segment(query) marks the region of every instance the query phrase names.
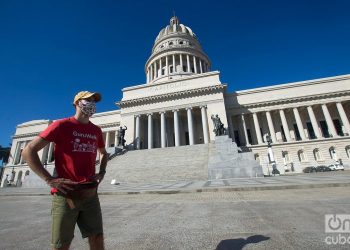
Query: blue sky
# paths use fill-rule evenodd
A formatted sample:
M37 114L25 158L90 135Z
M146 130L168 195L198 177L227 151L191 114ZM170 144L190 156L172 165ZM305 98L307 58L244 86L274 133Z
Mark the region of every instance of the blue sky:
M10 143L17 124L32 120L43 119L57 119L72 115L74 110L71 104L74 94L81 90L90 90L102 92L103 100L98 106L98 112L107 111L116 109L115 102L120 100L122 96L121 88L145 83L144 64L150 55L154 40L161 29L168 24L174 10L182 23L192 28L212 62L212 69L221 71L221 82L229 84L229 91L241 90L263 86L333 76L350 73L350 1L344 0L275 0L189 1L171 0L141 1L87 1L58 1L36 0L30 1L0 0L0 82L1 86L0 145L6 146Z

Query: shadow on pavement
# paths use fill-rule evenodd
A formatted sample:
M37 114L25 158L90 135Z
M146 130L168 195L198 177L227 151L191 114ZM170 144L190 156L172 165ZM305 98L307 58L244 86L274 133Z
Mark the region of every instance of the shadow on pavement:
M238 250L243 249L244 246L248 244L259 243L259 242L268 240L271 238L261 235L254 235L245 239L243 238L232 239L222 240L218 245L216 249L217 250Z

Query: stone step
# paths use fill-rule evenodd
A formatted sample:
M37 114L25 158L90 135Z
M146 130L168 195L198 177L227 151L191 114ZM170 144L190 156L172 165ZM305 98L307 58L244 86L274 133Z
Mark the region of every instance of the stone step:
M114 178L118 182L124 182L155 183L161 181L198 180L206 180L208 173L207 167L208 157L208 144L201 144L197 145L153 149L147 150L141 150L129 151L123 155L113 158L108 164L105 180L101 185L109 185Z

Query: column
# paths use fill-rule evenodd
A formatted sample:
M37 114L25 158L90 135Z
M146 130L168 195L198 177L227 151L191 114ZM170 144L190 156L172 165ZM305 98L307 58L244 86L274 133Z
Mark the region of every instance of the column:
M267 120L270 133L271 138L273 143L277 142L276 136L274 128L273 123L270 112L268 111L266 111L266 116Z
M154 71L154 75L153 78L154 80L157 76L157 65L156 60L153 64L154 66L153 67Z
M202 124L203 130L204 142L205 144L209 143L209 134L208 123L206 109L208 107L204 106L199 107L201 108L201 112Z
M202 65L202 61L200 58L199 61L200 73L203 73Z
M146 71L147 75L146 73L147 81L146 80L147 84L149 81L149 75L150 77L149 72L149 66L147 69L147 73Z
M316 138L321 138L322 136L319 129L315 115L313 111L312 106L308 106L307 109L310 119L314 132L316 136Z
M246 146L249 146L250 144L248 137L246 124L244 114L241 114L241 118L243 129L244 136L245 138Z
M174 122L174 129L175 143L175 147L180 146L180 132L179 125L178 110L173 110Z
M253 118L255 130L257 138L257 142L258 144L262 144L263 143L262 139L261 130L260 132L260 127L258 119L257 113L254 112L253 114Z
M338 136L335 129L334 124L331 117L326 104L322 104L322 108L326 121L329 131L330 134L334 137L338 137Z
M349 135L350 135L350 126L349 121L347 117L343 107L341 103L342 102L337 102L336 104L341 120L344 127L345 132L344 130L343 132Z
M302 140L306 140L306 137L302 123L299 112L297 108L293 108L293 111L296 121L299 132L300 135Z
M173 73L177 72L176 71L175 58L175 54L172 55L173 65Z
M193 57L194 71L196 74L197 72L197 67L196 62L196 58L194 55Z
M150 114L147 114L148 118L148 149L152 149L153 145L153 126L152 113L148 113Z
M189 131L189 143L190 145L194 145L194 140L193 127L192 112L192 108L190 107L191 108L186 108L187 112L188 129Z
M234 134L234 129L232 119L231 114L228 114L228 118L227 116L229 128L227 129L229 129L229 133L232 140L233 141L235 141Z
M168 56L165 56L166 62L166 75L169 76L169 67L168 60Z
M150 81L154 80L153 79L153 64L151 64L150 69Z
M283 109L280 109L279 111L281 120L282 122L282 124L284 132L287 142L290 142L291 140L288 124L286 119L285 114Z
M180 56L180 61L181 71L180 72L184 71L183 70L183 63L182 54L178 55Z
M161 148L165 148L166 146L166 125L165 116L165 112L160 112L161 118Z
M54 144L52 141L49 146L49 148L47 162L51 162L52 154L53 154Z
M189 56L187 53L187 72L191 72L190 67L190 63Z
M110 137L109 139L110 135L110 132L108 131L106 131L106 137L105 146L107 149L110 145Z
M136 119L135 134L135 147L136 149L140 149L140 115L136 115L135 117Z
M162 58L160 58L159 61L159 70L160 68L159 72L160 70L159 76L162 76Z

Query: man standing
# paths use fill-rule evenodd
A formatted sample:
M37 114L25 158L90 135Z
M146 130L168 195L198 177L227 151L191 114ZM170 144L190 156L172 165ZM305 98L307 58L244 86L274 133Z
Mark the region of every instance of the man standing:
M88 237L89 241L90 249L104 249L104 245L102 219L100 204L97 193L97 187L104 177L108 159L108 155L106 151L101 129L97 126L90 122L89 118L96 112L96 102L101 101L101 95L98 93L83 91L77 94L74 99L73 104L76 110L75 116L55 121L49 126L27 145L22 154L31 169L47 183L51 188L51 193L53 194L52 211L52 237L51 244L53 249L69 249L70 244L74 236L74 232L75 224L78 224L80 230L83 238ZM51 142L55 142L55 167L57 176L51 176L49 172L45 169L39 159L38 152ZM95 167L97 152L98 150L100 154L100 169L98 174L95 173Z

